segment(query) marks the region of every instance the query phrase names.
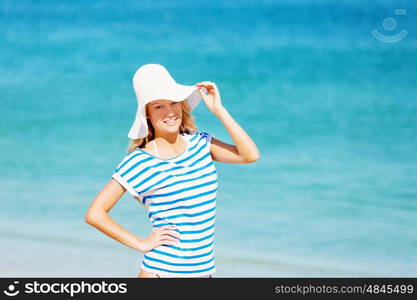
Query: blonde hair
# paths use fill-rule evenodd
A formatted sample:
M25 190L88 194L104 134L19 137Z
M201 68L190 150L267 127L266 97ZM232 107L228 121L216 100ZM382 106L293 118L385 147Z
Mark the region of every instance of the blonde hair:
M182 121L180 127L180 133L189 133L193 130L197 130L197 125L196 127L194 118L191 114L191 110L189 105L187 101L181 101L182 111ZM129 139L127 150L128 154L138 148L142 147L154 139L155 132L149 118L147 118L148 131L148 135L146 137L137 139Z

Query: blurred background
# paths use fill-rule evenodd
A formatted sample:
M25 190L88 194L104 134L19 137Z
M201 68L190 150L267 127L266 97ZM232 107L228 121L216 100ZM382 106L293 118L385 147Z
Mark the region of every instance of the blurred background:
M131 80L136 69L146 63L162 63L179 83L190 85L208 79L218 85L224 105L258 145L262 159L250 165L231 165L216 163L219 179L215 241L217 277L415 277L417 266L417 5L414 1L280 0L160 1L104 1L1 0L0 9L0 275L14 277L136 277L143 255L111 239L84 222L85 212L92 200L110 179L114 169L127 152L127 134L136 114L136 103ZM127 192L112 210L110 215L121 225L143 238L152 232L144 209ZM226 142L233 143L222 124L201 102L193 114L200 130L209 132Z

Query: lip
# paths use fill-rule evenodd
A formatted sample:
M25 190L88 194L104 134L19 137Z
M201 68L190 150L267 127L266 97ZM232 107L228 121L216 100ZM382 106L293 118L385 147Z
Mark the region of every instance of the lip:
M174 119L172 119L164 120L163 123L169 125L174 125L177 121L178 119L176 118Z

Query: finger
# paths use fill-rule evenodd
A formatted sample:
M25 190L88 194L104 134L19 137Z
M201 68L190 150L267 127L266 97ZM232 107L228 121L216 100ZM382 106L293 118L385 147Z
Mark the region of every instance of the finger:
M180 238L180 234L178 232L171 230L167 230L163 232L162 235L168 235L178 239Z
M208 93L207 89L203 87L201 88L198 89L198 90L202 96L209 94Z
M161 242L160 246L161 245L175 245L178 243L176 242L164 241L166 242Z
M179 233L173 230L163 230L165 231L161 231L160 234L161 236L168 235L175 237L179 237L180 235Z
M159 240L162 241L171 241L176 243L179 242L179 239L171 237L172 236L164 236L164 237Z
M197 83L196 86L205 87L212 86L212 83L208 81L204 81L204 82Z
M156 232L161 233L165 231L166 230L173 230L176 228L172 227L161 227L157 229L156 228Z
M156 243L155 247L166 245L176 245L177 243L178 242L166 241L158 241L160 242Z
M172 229L176 229L178 227L175 225L165 225L158 228L158 230Z
M212 83L208 83L205 87L206 87L206 89L210 92L215 91L215 87Z
M207 83L205 84L201 84L197 86L199 87L209 89L211 89L215 87L211 84Z

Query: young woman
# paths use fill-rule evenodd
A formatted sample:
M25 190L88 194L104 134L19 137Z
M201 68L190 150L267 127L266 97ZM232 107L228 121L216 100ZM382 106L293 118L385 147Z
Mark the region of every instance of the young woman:
M129 147L128 153L118 165L113 173L112 178L98 194L91 204L85 217L85 221L113 239L144 254L138 277L211 277L216 270L214 259L214 231L217 185L217 174L213 161L228 163L250 163L259 159L259 152L254 142L231 116L222 104L219 91L215 83L206 81L190 86L181 85L175 82L163 66L155 64L147 64L138 69L133 80L138 103L138 109L135 122L128 135L133 141ZM127 191L147 209L153 232L145 239L126 230L112 219L108 213L126 191ZM225 143L205 132L197 131L190 112L196 106L202 97L207 107L224 125L235 145Z

